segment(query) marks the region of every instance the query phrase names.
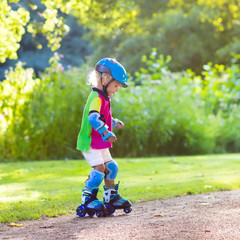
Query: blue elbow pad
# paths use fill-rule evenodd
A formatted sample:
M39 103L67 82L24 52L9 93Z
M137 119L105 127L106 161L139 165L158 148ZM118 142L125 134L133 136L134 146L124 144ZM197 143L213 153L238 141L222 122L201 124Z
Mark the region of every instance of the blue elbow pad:
M100 121L100 116L99 112L92 112L88 117L88 119L92 127L97 131L103 127L104 125L104 123L101 119Z

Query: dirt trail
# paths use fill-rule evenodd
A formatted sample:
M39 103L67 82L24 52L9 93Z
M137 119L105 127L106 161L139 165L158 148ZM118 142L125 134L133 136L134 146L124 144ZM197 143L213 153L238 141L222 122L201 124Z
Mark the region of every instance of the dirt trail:
M39 220L19 222L24 225L21 227L11 227L5 224L0 225L0 239L23 240L58 240L85 239L97 240L101 239L112 240L186 240L240 240L240 191L227 191L200 195L180 197L164 200L158 200L134 204L132 212L127 216L123 211L119 210L113 216L105 218L90 217L80 218L74 214L62 216L55 218L47 218Z

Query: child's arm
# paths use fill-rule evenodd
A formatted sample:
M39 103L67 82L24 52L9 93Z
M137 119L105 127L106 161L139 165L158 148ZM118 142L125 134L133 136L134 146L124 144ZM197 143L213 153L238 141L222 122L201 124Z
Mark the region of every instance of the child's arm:
M95 111L93 111L89 113L88 119L90 123L95 130L99 132L102 137L103 141L115 142L117 139L114 133L110 131L108 131L108 126L101 120L99 112Z
M112 126L115 128L120 128L124 127L124 123L118 119L117 118L113 118L112 116Z

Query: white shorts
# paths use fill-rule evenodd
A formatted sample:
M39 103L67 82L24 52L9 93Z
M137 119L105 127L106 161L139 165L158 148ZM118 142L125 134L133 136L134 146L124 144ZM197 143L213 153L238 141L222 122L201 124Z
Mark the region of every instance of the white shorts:
M103 164L107 163L105 162L113 161L113 160L108 148L104 149L94 149L90 148L89 152L82 152L82 153L84 157L90 165L92 167Z

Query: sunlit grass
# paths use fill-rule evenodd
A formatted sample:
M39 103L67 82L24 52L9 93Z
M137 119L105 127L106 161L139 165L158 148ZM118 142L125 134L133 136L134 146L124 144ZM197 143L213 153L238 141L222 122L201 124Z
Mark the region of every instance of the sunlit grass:
M126 198L134 202L150 200L160 198L167 198L189 194L205 193L214 191L231 190L240 188L240 154L229 154L227 155L193 156L177 157L165 157L145 158L123 159L117 159L120 169L117 180L121 180L119 192ZM78 205L80 204L81 190L89 173L90 168L84 159L63 161L18 162L14 163L0 163L0 222L8 222L26 219L37 219L43 216L56 216L62 214L73 213ZM100 188L99 198L102 199L102 185Z

